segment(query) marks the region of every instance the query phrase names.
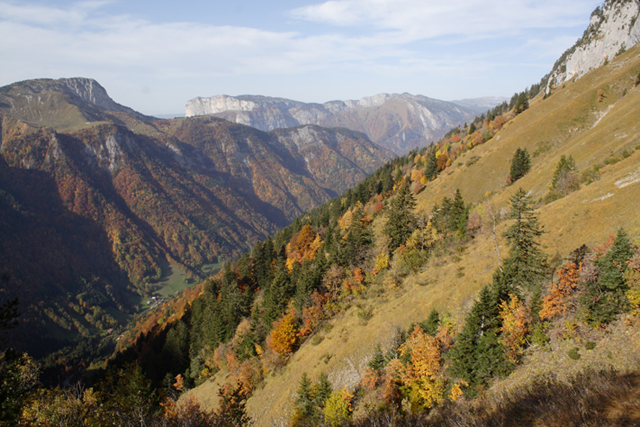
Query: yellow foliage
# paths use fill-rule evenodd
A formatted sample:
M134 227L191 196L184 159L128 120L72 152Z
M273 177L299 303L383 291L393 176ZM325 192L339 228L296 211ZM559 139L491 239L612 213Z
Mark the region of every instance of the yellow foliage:
M636 270L629 268L625 273L624 277L627 284L630 288L626 291L626 295L630 302L632 307L632 314L636 316L640 316L640 272Z
M293 267L297 260L293 258L287 258L285 263L289 273L293 270Z
M421 170L419 170L413 169L411 175L411 181L413 182L418 181L422 178L423 174Z
M374 268L371 273L375 275L379 272L389 267L389 255L385 252L383 252L378 255L375 259L374 264Z
M461 384L457 383L455 383L452 387L449 395L449 399L452 401L456 401L460 399L463 395L463 390L462 392ZM462 381L463 385L469 385L464 381Z
M402 382L410 389L412 404L426 408L430 408L442 401L444 397L445 383L443 379L439 377L442 369L442 360L438 339L427 334L417 325L405 343L399 349L401 355L410 359L401 375Z
M343 216L339 218L338 223L340 230L344 232L344 231L348 230L351 224L353 213L351 210L348 210Z
M345 421L350 420L353 412L352 404L353 394L349 393L345 387L341 392L335 392L330 395L325 404L324 413L325 422L333 427L344 425Z
M292 351L297 339L298 327L293 308L288 313L284 315L278 320L273 323L273 328L269 336L267 343L270 348L282 357L287 357Z
M530 314L528 309L524 303L515 295L510 295L510 299L508 303L504 300L500 305L500 316L503 320L501 341L505 348L505 352L508 359L514 363L518 363L523 348L526 341L525 338L530 330Z

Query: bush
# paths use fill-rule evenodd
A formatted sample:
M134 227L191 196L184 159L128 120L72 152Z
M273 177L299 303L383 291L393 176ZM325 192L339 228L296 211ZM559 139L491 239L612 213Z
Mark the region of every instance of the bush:
M570 358L573 360L579 360L581 357L578 350L580 349L576 348L572 348L568 353L569 358Z

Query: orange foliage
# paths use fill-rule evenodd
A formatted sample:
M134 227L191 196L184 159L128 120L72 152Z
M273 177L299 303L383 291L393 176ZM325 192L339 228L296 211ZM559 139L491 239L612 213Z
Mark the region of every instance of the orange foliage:
M360 268L355 268L353 272L352 276L343 281L343 285L348 291L356 293L360 291L362 288L365 280L365 276Z
M362 381L362 385L366 388L370 390L374 390L377 386L379 382L380 378L377 371L368 367L364 370L364 375Z
M460 137L458 134L454 134L450 139L452 143L455 143L459 142L461 138Z
M308 225L303 226L299 233L295 234L287 245L286 247L288 259L293 260L288 262L289 271L291 271L294 261L311 260L315 259L316 254L322 242L319 235L315 233L312 226L307 224Z
M441 153L437 158L437 169L439 172L445 169L450 163L450 159L447 153Z
M484 136L479 132L475 132L472 136L474 145L478 145L484 143L485 141Z
M281 318L273 323L273 328L267 340L267 344L269 348L281 356L286 357L290 355L297 341L298 325L295 318L295 314L292 308L288 313L284 314Z
M421 327L416 325L409 338L399 349L401 355L406 356L410 356L410 361L407 365L404 374L405 380L409 382L424 378L435 379L441 368L442 359L441 358L438 340L424 332Z
M562 315L566 313L568 306L569 298L579 287L580 273L582 269L582 263L579 267L574 263L571 262L566 264L556 272L560 280L555 284L551 284L548 294L544 297L540 314L541 320L551 319L557 315Z
M495 118L493 122L494 124L494 130L497 131L505 124L507 120L505 117L501 116L496 118Z
M329 299L330 294L322 295L317 292L315 289L311 296L313 303L311 306L303 308L302 317L303 325L298 334L299 337L303 337L310 334L324 316L323 304Z

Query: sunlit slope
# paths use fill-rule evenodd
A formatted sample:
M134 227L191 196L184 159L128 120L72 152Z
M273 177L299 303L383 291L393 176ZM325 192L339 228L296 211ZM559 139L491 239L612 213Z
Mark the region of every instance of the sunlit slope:
M529 109L511 121L492 139L461 156L418 196L418 209L432 210L433 205L460 188L465 201L487 206L488 201L504 213L510 196L520 187L530 191L533 198L539 201L536 212L547 233L541 238L545 251L553 261L566 256L578 246L600 244L621 225L637 237L640 227L640 149L640 86L634 86L634 80L640 71L640 48L636 47L579 80L558 88L548 99L536 98ZM356 384L376 344L388 342L397 327L407 328L411 323L424 320L432 307L449 312L460 320L480 288L489 282L498 262L492 234L486 231L471 242L462 253L450 253L431 260L421 273L409 276L398 288L380 288L377 296L355 302L344 314L339 315L308 339L292 357L282 373L269 377L249 400L248 410L258 427L290 419L293 398L303 371L314 381L322 371L328 373L335 389ZM563 198L547 204L542 202L553 176L558 161L562 155L573 156L580 173L598 164L602 166L600 179ZM527 149L533 158L531 171L511 186L505 185L512 158L518 147ZM211 386L205 385L191 392L208 405L216 405ZM497 228L499 247L502 257L506 256L507 248L501 236L509 222L501 222ZM373 225L379 238L385 217Z

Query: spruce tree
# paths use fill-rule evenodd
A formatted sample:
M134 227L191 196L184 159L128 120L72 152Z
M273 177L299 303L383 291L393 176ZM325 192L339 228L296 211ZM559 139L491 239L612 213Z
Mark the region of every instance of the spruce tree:
M596 282L587 282L585 293L582 299L583 305L587 308L586 319L589 323L595 326L610 323L616 316L630 308L629 301L624 292L629 289L623 277L628 267L627 262L633 255L633 247L629 238L624 229L620 228L617 233L613 245L605 255L596 260L596 265L600 271Z
M422 328L424 332L430 335L435 336L436 333L440 324L440 316L437 310L434 307L431 311L426 321L420 323L420 327Z
M505 260L503 270L500 274L500 280L504 280L512 291L516 292L522 289L534 290L546 273L547 265L546 257L539 248L538 237L542 234L542 230L533 211L530 198L521 187L510 199L511 207L510 218L515 219L515 221L504 234L510 246L509 257Z
M403 184L398 191L395 197L390 204L387 224L385 224L384 231L390 239L388 251L392 254L398 247L406 242L413 232L416 226L416 219L413 213L416 204L415 199L409 187L409 183L407 179Z
M436 178L438 165L436 156L435 147L432 147L429 152L427 158L427 164L426 169L424 175L430 181Z
M531 160L529 154L526 149L522 149L518 148L512 160L510 172L511 181L514 182L522 177L530 170L531 164Z
M517 96L514 108L515 110L516 115L521 113L529 108L529 104L528 99L526 92L522 92Z
M297 413L296 418L301 421L303 420L307 420L312 417L315 409L313 392L312 388L312 384L305 371L302 375L297 392L296 398L294 402L295 409Z
M495 284L482 289L478 299L465 319L465 324L462 331L456 338L456 342L447 356L451 359L451 374L455 377L465 380L469 385L470 394L473 395L480 386L486 386L493 376L507 374L511 367L507 361L504 353L504 349L499 339L501 323L499 315L499 303L509 297L504 292L501 286Z

